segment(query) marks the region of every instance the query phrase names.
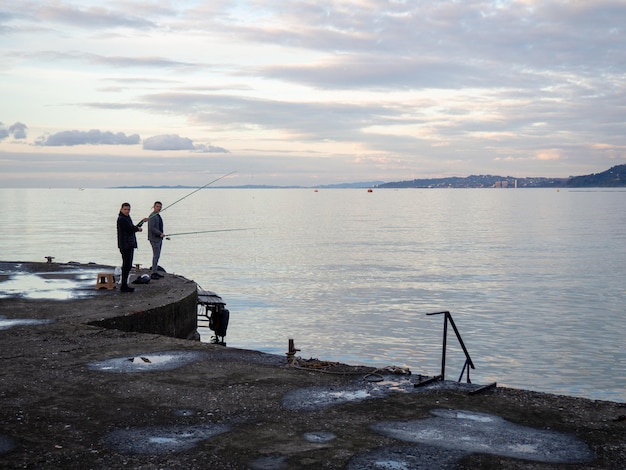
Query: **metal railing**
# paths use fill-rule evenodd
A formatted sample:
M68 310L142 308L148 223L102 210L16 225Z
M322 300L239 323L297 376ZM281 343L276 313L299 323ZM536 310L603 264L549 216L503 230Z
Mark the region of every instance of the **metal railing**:
M428 316L444 314L443 339L441 369L441 373L439 377L436 377L440 380L444 380L445 376L446 358L447 336L448 324L449 322L453 329L466 358L464 365L458 380L460 382L466 370L467 383L471 383L470 376L470 369L476 369L467 350L459 332L449 311L442 311L440 312L427 313Z

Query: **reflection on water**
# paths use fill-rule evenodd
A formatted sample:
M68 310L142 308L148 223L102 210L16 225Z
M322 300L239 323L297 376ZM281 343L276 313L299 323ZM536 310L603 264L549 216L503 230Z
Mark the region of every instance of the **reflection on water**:
M425 314L449 309L477 368L471 371L472 381L626 402L626 352L623 347L623 336L626 259L626 191L571 192L544 189L394 190L259 190L206 189L162 212L166 230L174 233L218 229L251 228L255 230L212 233L175 237L164 243L160 264L169 272L182 275L223 297L231 313L226 341L230 347L244 347L284 355L290 338L294 339L302 357L384 367L390 365L409 367L415 374L436 375L441 366L442 319ZM31 261L54 255L57 262L73 261L120 265L120 256L116 245L115 222L121 201L131 201L134 220L148 215L155 199L162 200L165 206L190 192L177 189L105 190L0 190L4 203L0 208L0 233L12 258ZM465 360L458 343L449 336L446 377L457 380ZM152 251L144 233L139 234L135 262L149 266ZM99 217L84 217L95 210Z

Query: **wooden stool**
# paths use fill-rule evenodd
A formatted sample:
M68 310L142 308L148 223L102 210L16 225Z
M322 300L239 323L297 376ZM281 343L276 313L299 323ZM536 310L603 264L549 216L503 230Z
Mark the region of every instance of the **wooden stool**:
M115 284L114 275L111 273L98 273L96 288L97 290L102 289L113 289L116 287Z

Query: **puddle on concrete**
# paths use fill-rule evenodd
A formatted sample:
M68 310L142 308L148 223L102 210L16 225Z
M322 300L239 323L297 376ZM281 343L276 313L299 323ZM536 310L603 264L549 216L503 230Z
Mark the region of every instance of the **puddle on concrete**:
M566 463L587 462L593 458L593 454L586 444L575 437L552 431L535 429L509 422L495 415L461 410L432 410L433 418L404 422L381 422L370 426L374 431L391 438L415 444L406 448L383 448L356 456L347 467L353 469L369 468L373 469L454 468L457 461L464 456L473 453L487 453L514 458L553 463ZM404 378L396 379L387 377L383 380L374 384L361 381L339 388L329 388L315 387L295 390L285 395L282 404L285 409L296 410L317 410L353 401L381 398L391 393L418 393L431 388L471 390L480 386L452 382L438 382L421 387L414 387L412 382ZM317 438L312 434L311 439Z
M230 430L229 426L209 424L210 425L155 427L114 430L105 437L104 444L108 447L120 452L128 454L158 454L182 452L193 448L200 442Z
M391 447L387 447L378 449L357 455L350 459L347 466L347 470L404 470L425 469L452 470L456 468L456 462L466 455L467 452L439 448L435 447L415 445L417 446L399 448Z
M127 356L89 363L87 366L90 369L105 372L124 373L135 372L158 371L169 370L181 367L190 363L205 359L209 356L205 353L196 351L164 351L166 352L148 353L142 354L135 356Z
M422 444L449 450L462 451L468 453L480 452L515 458L554 463L566 463L585 462L593 459L593 454L585 443L572 436L553 431L536 429L512 423L494 415L460 410L432 410L433 418L404 422L381 422L370 426L374 431L389 437L407 442Z
M336 439L337 436L334 433L322 431L316 431L314 432L308 432L303 435L304 439L308 442L313 443L326 443Z
M472 385L468 386L454 382L438 382L422 387L415 387L414 382L405 376L385 375L381 381L374 382L364 379L348 384L342 388L331 388L315 387L300 389L287 393L283 398L282 404L284 408L292 410L316 410L349 402L360 401L371 399L383 398L392 393L419 393L433 388L444 389L459 389L470 390L479 387Z
M52 322L54 320L42 319L9 319L4 316L0 316L0 330L8 329L15 326L22 325L34 325L47 324Z
M7 274L0 283L0 298L11 298L15 297L34 300L38 299L61 300L66 300L89 297L94 295L98 292L95 288L99 270L88 270L82 269L57 272L42 272L34 273L12 272Z
M271 456L267 456L261 457L249 463L250 469L255 470L281 470L286 468L285 466L286 456L279 456L273 455Z
M0 454L7 453L11 451L17 447L17 442L13 439L9 437L1 435L0 436Z
M393 392L410 393L414 392L415 387L413 382L409 379L405 378L400 378L396 380L387 378L387 379L375 383L375 386L388 392Z
M385 396L385 392L372 386L362 387L357 385L349 386L342 388L332 388L314 387L295 390L287 393L283 398L282 404L285 409L294 410L316 410L349 402L358 401L375 398L381 398Z

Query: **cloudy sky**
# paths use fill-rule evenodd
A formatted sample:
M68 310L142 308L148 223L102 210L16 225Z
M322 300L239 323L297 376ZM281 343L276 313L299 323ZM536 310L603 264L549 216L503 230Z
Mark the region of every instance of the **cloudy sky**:
M105 187L121 185L203 185L222 174L237 172L217 184L315 185L367 181L392 181L476 174L562 177L600 172L626 161L626 0L415 0L236 0L107 0L0 0L0 186L5 187Z

